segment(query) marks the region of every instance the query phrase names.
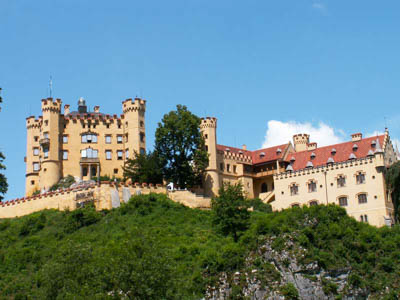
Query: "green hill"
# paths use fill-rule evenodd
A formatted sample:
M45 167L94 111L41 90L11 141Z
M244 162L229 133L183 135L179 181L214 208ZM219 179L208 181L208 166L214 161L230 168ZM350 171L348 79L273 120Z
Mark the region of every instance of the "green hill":
M345 299L353 297L379 299L396 299L400 291L400 231L398 227L377 229L348 217L343 209L335 206L316 206L308 208L295 208L277 213L252 211L250 229L244 232L236 244L232 238L218 235L211 226L212 212L189 209L173 202L162 195L134 196L127 205L108 211L97 212L91 207L70 212L44 211L16 219L0 221L0 294L3 299L121 299L200 299L205 297L214 298L226 294L225 298L238 299L252 298L256 294L266 298L284 294L287 299L308 298L304 295L319 293L332 298Z

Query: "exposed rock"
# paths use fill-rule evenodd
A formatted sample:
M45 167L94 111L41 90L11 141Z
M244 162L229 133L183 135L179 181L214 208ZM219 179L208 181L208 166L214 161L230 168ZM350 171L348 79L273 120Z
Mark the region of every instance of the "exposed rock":
M292 241L291 236L285 236L285 245L282 250L278 251L272 248L274 238L270 238L266 242L247 258L245 270L241 270L232 274L222 273L220 279L219 286L207 289L206 299L219 300L228 299L230 296L235 297L234 292L239 293L241 297L245 297L253 300L266 299L270 300L287 299L296 299L284 296L285 292L283 287L287 286L294 287L297 291L298 295L298 299L310 300L335 299L339 294L343 300L368 299L368 291L361 289L352 288L348 283L348 278L352 269L348 268L327 271L320 267L317 262L312 262L305 265L298 261L306 255L306 249L296 246ZM261 260L262 264L266 266L271 266L267 272L261 267L258 269L253 268L255 259Z

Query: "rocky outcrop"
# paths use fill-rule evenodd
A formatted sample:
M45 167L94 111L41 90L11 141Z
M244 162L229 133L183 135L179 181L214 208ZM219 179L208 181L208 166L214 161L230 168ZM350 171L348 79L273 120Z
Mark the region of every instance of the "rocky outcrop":
M245 268L233 274L222 273L218 285L207 290L206 299L219 300L241 298L258 300L261 299L276 300L281 299L302 299L306 300L323 299L345 299L350 300L363 299L367 299L369 295L367 290L353 288L349 283L350 268L345 268L333 270L325 270L319 266L317 262L310 262L306 264L301 262L305 256L307 250L294 244L291 240L290 236L286 236L284 246L279 250L273 248L275 238L270 238L261 246L247 258Z

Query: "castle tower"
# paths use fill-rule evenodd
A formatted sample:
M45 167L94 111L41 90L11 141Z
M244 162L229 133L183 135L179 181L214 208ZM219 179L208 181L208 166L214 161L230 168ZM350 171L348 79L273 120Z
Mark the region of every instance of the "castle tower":
M294 147L296 152L306 151L308 148L310 134L297 134L293 136Z
M217 141L216 137L217 119L215 118L208 117L206 118L202 118L200 126L201 131L205 140L206 149L209 155L209 163L206 173L204 181L204 189L205 195L212 197L218 195L220 184L219 174L217 160Z
M122 102L123 108L124 119L125 139L125 156L128 152L132 159L134 152L141 153L146 153L146 145L145 122L146 100L138 98L133 99L128 99Z
M26 166L26 181L25 192L26 196L31 195L34 191L39 189L39 155L40 147L39 143L40 129L40 120L32 116L26 119L27 135L27 148L25 160Z
M40 179L39 186L40 189L49 189L53 184L58 183L61 174L60 173L60 125L61 99L57 99L54 103L52 98L42 99L42 114L43 118L41 126L41 131L39 139L40 149L40 158L41 162L39 175Z

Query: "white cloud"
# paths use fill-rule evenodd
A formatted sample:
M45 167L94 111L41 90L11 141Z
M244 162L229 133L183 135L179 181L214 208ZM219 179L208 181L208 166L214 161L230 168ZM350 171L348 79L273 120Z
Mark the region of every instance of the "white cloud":
M326 13L327 10L326 5L320 2L315 2L312 4L312 8L319 11L323 13Z
M294 121L284 122L273 120L269 121L264 141L262 147L264 148L278 145L287 143L290 141L292 141L293 135L300 133L306 133L310 135L310 142L317 142L319 147L339 143L344 141L344 132L340 130L336 130L321 121L317 126L307 122L305 123L299 123Z

